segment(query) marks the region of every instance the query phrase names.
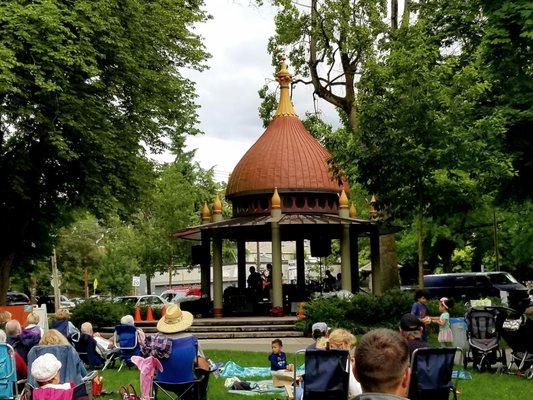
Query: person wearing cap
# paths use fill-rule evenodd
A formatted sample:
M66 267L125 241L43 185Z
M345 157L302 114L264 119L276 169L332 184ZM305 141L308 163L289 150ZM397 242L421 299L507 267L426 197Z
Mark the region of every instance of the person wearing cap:
M60 379L60 371L62 367L62 364L53 354L47 353L36 358L31 365L31 374L37 383L39 387L34 390L32 396L35 400L57 399L56 389L57 390L71 391L70 398L72 395L74 384L72 383L65 383L61 384ZM68 399L68 392L66 397Z
M166 313L157 323L157 328L158 334L147 336L145 344L141 349L144 357L153 356L156 358L161 359L170 357L172 352L171 345L172 340L193 337L195 336L187 331L193 324L194 317L190 312L182 311L179 304L173 304L167 308ZM199 390L201 399L206 398L210 366L207 358L204 354L198 342L195 367L201 381Z
M400 333L407 341L409 347L410 357L416 349L421 348L428 347L428 342L423 339L424 323L418 318L413 314L407 313L402 316L400 320Z
M306 350L316 350L317 348L317 342L320 338L324 337L327 338L328 334L328 327L326 323L324 322L317 322L312 325L312 336L314 340L314 342L307 347Z

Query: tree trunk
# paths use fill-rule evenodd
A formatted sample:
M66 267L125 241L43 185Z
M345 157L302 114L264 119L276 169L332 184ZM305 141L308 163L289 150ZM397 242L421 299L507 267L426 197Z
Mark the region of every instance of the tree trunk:
M424 288L424 252L423 241L424 237L423 224L423 218L420 214L417 219L417 227L418 249L418 272L419 288Z
M15 256L15 252L11 252L2 255L0 259L0 306L6 305L7 295L8 290L10 285L10 273L12 264Z
M391 3L391 26L392 30L396 30L398 27L398 0L392 0Z

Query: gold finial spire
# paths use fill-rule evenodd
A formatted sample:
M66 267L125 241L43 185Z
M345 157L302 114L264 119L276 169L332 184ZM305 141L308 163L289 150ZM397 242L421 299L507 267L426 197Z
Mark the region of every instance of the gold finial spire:
M221 214L222 212L222 204L218 194L217 192L213 205L213 210L214 214Z
M357 209L354 203L352 202L349 210L349 214L350 218L356 218L357 216Z
M282 55L280 62L280 69L275 79L279 82L280 86L280 97L279 102L275 116L296 116L296 113L291 102L289 90L289 86L292 81L292 77L287 68L285 61L285 57Z
M271 208L274 209L279 209L281 206L281 199L278 192L277 187L276 187L274 191L274 193L271 199Z
M348 208L349 201L344 189L343 189L340 196L339 201L339 207L342 208Z
M209 221L211 216L211 213L206 201L204 204L203 208L201 212L202 221Z

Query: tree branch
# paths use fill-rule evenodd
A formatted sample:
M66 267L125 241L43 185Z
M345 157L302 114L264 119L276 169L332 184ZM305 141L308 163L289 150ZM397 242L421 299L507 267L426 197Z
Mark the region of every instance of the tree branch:
M404 28L408 27L409 26L410 12L411 4L411 0L404 0L404 8L402 18L401 27Z

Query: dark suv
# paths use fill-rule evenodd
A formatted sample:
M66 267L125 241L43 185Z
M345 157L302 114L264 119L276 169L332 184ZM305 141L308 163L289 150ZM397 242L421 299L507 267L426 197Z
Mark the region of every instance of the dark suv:
M26 305L30 304L30 300L28 296L26 294L18 292L9 291L7 294L6 305Z
M527 288L516 280L512 275L506 272L484 272L480 273L456 273L433 275L426 275L424 278L424 286L428 293L433 297L451 297L458 301L464 300L477 299L483 297L500 297L503 299L507 299L509 306L521 311L528 307L530 302Z

